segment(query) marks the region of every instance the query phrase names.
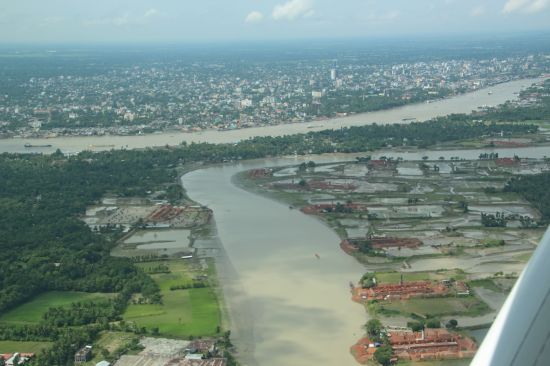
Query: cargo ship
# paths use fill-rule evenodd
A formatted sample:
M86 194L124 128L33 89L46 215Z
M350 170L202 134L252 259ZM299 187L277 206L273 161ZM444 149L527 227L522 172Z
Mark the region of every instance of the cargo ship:
M35 145L28 143L27 143L23 145L25 146L23 147L28 148L43 148L52 147L52 145L51 144Z

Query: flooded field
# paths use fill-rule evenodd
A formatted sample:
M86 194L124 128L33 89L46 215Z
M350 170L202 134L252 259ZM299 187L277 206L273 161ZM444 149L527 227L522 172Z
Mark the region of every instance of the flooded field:
M170 255L180 252L187 252L190 245L191 230L173 229L171 230L145 230L137 231L127 239L123 241L123 248L126 250L133 248L139 251L151 251L159 255L165 254Z

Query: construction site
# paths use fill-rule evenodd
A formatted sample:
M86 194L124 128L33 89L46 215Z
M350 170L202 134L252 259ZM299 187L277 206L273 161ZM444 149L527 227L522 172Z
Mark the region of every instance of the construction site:
M449 287L441 283L429 281L414 281L395 284L390 284L376 285L370 288L355 287L353 290L353 301L362 302L374 300L406 300L415 297L431 297L444 296L450 293Z
M212 211L206 207L193 205L175 206L163 201L157 202L146 199L132 198L109 198L103 200L101 205L93 206L88 208L85 216L81 219L93 228L99 228L107 226L122 226L128 228L137 225L147 228L191 228L202 225L207 224L210 220L212 216Z
M159 338L146 338L141 339L140 344L145 348L136 355L124 355L116 362L114 366L227 366L227 360L222 357L216 345L216 340L210 339L188 341Z
M414 332L410 329L404 330L387 330L386 336L387 340L393 351L393 361L401 360L416 361L472 358L477 348L476 343L471 339L465 336L441 328L433 329L428 328L418 332ZM365 364L374 357L376 350L381 344L374 342L367 338L362 338L356 344L351 347L351 352L359 363Z

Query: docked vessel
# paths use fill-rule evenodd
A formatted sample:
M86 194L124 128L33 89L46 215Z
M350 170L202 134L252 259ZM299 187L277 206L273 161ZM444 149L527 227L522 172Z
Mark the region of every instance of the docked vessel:
M23 147L28 148L43 148L52 147L52 145L51 144L35 145L28 143L27 143L23 145L25 146Z

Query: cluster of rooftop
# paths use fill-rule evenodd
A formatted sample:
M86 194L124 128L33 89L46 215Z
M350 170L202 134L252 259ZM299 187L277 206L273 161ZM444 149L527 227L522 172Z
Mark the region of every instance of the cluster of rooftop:
M534 54L507 58L438 60L392 64L378 64L357 58L339 61L338 65L323 59L286 62L248 62L246 67L240 62L225 61L221 62L201 63L179 60L167 60L153 63L143 60L121 65L106 65L94 72L87 69L88 65L66 71L46 75L10 74L6 85L10 86L0 94L0 134L5 136L38 137L73 135L137 134L170 129L197 131L213 128L223 130L282 123L308 121L320 118L369 111L414 102L439 98L541 73L549 62L547 55Z

